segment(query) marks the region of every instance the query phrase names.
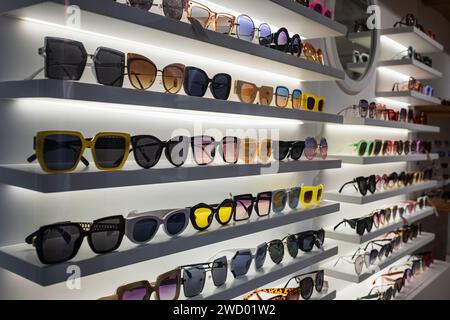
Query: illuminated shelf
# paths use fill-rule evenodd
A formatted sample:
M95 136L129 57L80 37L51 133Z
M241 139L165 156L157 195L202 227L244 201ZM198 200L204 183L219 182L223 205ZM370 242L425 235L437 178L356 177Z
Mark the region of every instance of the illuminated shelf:
M111 104L125 106L138 106L144 108L150 112L156 108L174 112L183 112L187 111L195 113L229 115L284 119L306 122L318 122L343 123L343 117L332 114L282 108L214 99L158 92L98 85L79 82L44 79L40 80L32 80L0 82L0 98L11 99L34 98L39 99L44 98L71 101L82 101L96 103L102 103L111 111Z
M99 37L103 35L149 45L153 45L178 52L182 48L183 53L201 57L213 58L219 61L227 61L249 68L260 69L262 64L266 70L275 70L279 74L306 81L325 81L344 80L345 72L328 66L323 66L318 63L299 58L286 53L209 30L195 30L190 24L108 0L72 0L69 4L79 6L82 11L82 31L93 32ZM10 16L35 21L42 21L48 24L66 26L66 0L16 0L13 5L0 5L0 13L7 11ZM316 21L315 26L321 25ZM309 29L314 30L313 26Z
M419 29L415 27L403 27L399 28L393 28L381 30L381 35L406 47L413 46L416 51L422 54L435 53L439 53L444 51L444 46L435 40L430 37Z
M339 227L335 232L332 226L325 228L327 238L357 244L361 244L367 242L383 235L389 232L397 229L401 227L405 224L403 220L398 216L396 222L385 225L378 228L373 227L371 232L367 233L367 231L364 235L360 236L356 233L356 231L348 226L343 225ZM410 215L406 215L405 218L409 225L426 218L436 213L433 208L428 208Z
M414 59L404 59L402 60L398 60L382 61L378 63L378 67L382 67L387 69L391 71L397 72L420 80L443 78L443 73L421 62Z
M440 133L440 127L427 125L404 122L392 121L375 119L356 117L344 117L343 122L346 125L352 125L369 126L380 127L393 128L404 129L417 132L423 132Z
M383 98L393 100L397 102L405 103L411 105L422 105L426 104L433 105L441 105L441 100L435 97L430 96L420 93L416 91L401 91L399 92L395 91L393 92L390 91L386 92L376 92L376 98Z
M376 265L369 268L369 271L364 265L363 272L359 275L357 275L354 268L354 264L343 261L338 263L338 265L334 266L336 260L334 259L322 266L325 270L327 276L336 278L350 282L359 283L367 279L373 275L375 270L383 269L391 265L402 258L415 252L435 240L435 235L430 233L422 233L421 235L405 244L402 244L401 247L388 257L383 259L381 262L377 259ZM345 254L346 255L353 254L353 251Z
M68 262L54 265L43 265L39 260L33 247L26 244L18 244L0 248L0 267L6 269L42 286L46 286L67 281L67 267L71 265L78 265L83 271L83 276L91 275L161 257L233 239L263 231L303 221L330 214L339 211L340 207L338 203L323 202L321 206L309 209L297 210L279 214L270 214L269 217L261 218L254 215L250 221L238 222L233 222L224 227L214 223L207 231L199 232L190 227L180 237L170 238L160 231L150 243L138 246L132 243L125 237L118 251L102 255L95 255L85 242L75 258Z
M439 158L438 154L429 154L428 156L425 154L408 154L410 155L390 156L363 156L365 157L342 155L330 155L330 157L342 160L343 163L366 165L386 163L401 162L408 162L423 161L436 160Z
M345 191L342 194L337 191L329 192L325 192L324 196L327 200L350 203L357 204L366 204L377 201L397 196L425 190L433 188L438 185L438 181L429 181L401 188L396 188L392 190L386 191L377 192L372 195L369 191L366 196L362 196L359 192L357 192L350 186L348 186L348 190L353 190L353 192Z
M321 262L338 254L338 247L335 245L325 245L322 250L315 250L309 253L303 253L295 259L284 257L287 261L277 265L265 266L259 270L252 269L246 276L235 279L231 275L231 278L224 286L217 288L210 282L205 286L202 294L192 299L195 300L229 300L245 294L279 279Z

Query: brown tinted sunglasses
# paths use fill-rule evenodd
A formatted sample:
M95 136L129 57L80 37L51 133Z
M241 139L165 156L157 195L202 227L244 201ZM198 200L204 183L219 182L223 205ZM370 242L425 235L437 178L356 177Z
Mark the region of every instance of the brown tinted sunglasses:
M269 86L265 86L257 87L254 83L238 80L235 81L234 90L235 94L238 96L239 100L243 103L253 104L259 92L259 104L267 106L271 104L273 99L274 93L274 88Z

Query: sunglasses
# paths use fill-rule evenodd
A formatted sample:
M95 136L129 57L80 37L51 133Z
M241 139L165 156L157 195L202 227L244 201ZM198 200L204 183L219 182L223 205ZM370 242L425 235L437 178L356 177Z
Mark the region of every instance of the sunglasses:
M238 96L239 100L243 103L253 104L256 98L259 93L259 104L267 106L271 105L274 95L274 91L273 87L265 86L258 87L253 83L248 82L239 80L236 80L234 86L234 93Z
M320 63L322 65L324 65L324 58L323 53L321 49L316 49L311 43L307 42L305 42L303 46L303 53L307 60Z
M395 220L398 211L401 217L402 217L404 213L404 208L399 207L397 206L393 206L395 207L376 210L371 213L371 216L373 220L373 225L377 228L388 223L392 220L390 219Z
M299 35L296 34L291 38L287 29L285 28L280 28L276 33L272 34L272 43L274 43L269 46L272 48L283 52L287 52L296 57L300 57L303 48L302 41Z
M320 112L324 112L325 106L325 97L318 97L312 94L306 93L302 95L302 100L301 104L303 109L307 111Z
M111 252L117 249L121 244L125 231L125 219L121 216L112 216L96 220L91 223L82 223L68 222L56 223L40 227L38 230L26 237L25 242L34 246L36 250L39 260L44 264L55 264L68 261L75 257L79 250L85 237L88 237L88 243L93 252L100 254Z
M228 264L227 259L224 255L223 257L217 259L212 262L191 265L181 266L182 272L182 276L183 292L185 297L189 298L197 296L201 294L204 288L207 276L206 277L206 273L210 271L213 282L216 287L219 287L226 283L228 271Z
M202 135L204 136L197 136L191 138L191 145L193 153L194 160L198 165L203 166L210 164L214 161L216 152L216 147L219 146L223 161L230 164L236 164L238 160L239 149L241 142L240 138L234 137L224 137L220 142L216 142L214 138L210 136Z
M271 157L272 153L272 140L266 139L259 141L250 138L246 138L241 142L240 146L239 159L246 164L250 164L255 163L257 158L261 163L268 163Z
M276 295L267 300L299 300L301 296L301 299L308 300L312 295L315 288L318 293L326 293L328 290L328 282L324 280L324 270L320 270L295 276L288 280L284 288L258 289L244 296L243 300L254 300L251 298L256 297L257 300L265 300L261 297L261 293L270 294ZM297 286L293 288L288 288L289 284L292 280L296 280ZM311 276L314 275L314 278Z
M314 137L309 137L305 139L305 146L304 153L307 159L310 160L314 160L317 156L319 153L323 161L327 158L328 154L328 144L326 139L322 137L319 143L317 141Z
M234 25L236 21L236 17L227 13L215 12L211 10L206 6L198 2L193 1L189 1L187 8L187 14L188 18L192 18L196 20L200 23L203 28L207 29L213 25L215 31L224 34L230 34Z
M235 205L233 200L229 199L225 199L222 203L214 205L209 205L202 203L198 204L190 209L190 220L193 226L197 230L202 231L208 229L211 225L214 217L219 224L224 225L228 224L231 220L235 211Z
M325 231L322 229L316 231L312 230L307 231L296 234L295 235L296 239L297 237L298 248L304 252L311 252L315 245L320 250L323 246L325 238Z
M282 161L289 158L295 161L299 160L305 148L305 141L273 141L273 151L274 159L278 161Z
M362 236L365 232L370 233L372 229L373 225L373 216L369 217L367 217L351 219L344 219L335 226L334 226L333 230L336 230L339 226L343 225L347 225L354 229L358 235Z
M288 88L283 86L277 86L275 92L275 102L277 107L284 108L290 103L293 109L297 109L297 110L301 108L302 95L302 91L298 89L294 89L291 95Z
M322 4L320 0L314 0L313 2L309 4L309 8L317 12L322 15L331 19L333 18L333 14L332 10L327 8Z
M272 192L262 192L258 193L256 197L250 194L239 195L233 197L234 209L234 221L242 221L250 219L252 213L254 209L258 216L261 217L266 216L270 214L270 209L272 205L273 197Z
M158 276L155 282L151 283L145 280L121 286L117 289L115 294L113 295L101 298L98 300L149 300L154 292L156 300L176 300L179 298L182 281L181 273L181 269L178 268Z
M359 253L361 252L361 248L360 248L351 256L340 256L336 261L334 265L334 268L339 262L343 261L347 263L352 264L354 265L354 269L356 274L359 275L362 273L363 267L369 268L371 264L370 261L370 257L368 253L367 252Z
M395 231L393 233L399 236L400 236L401 239L403 243L407 243L411 240L413 240L418 237L421 233L421 224L417 225L406 226Z
M176 20L181 20L183 14L186 9L188 4L188 0L162 0L162 4L153 4L154 0L127 0L127 5L138 8L142 10L149 11L153 6L162 7L165 16Z
M126 234L129 240L137 244L143 244L151 241L156 234L160 226L163 225L165 233L170 236L174 237L182 233L186 228L189 222L189 209L179 209L175 210L162 210L142 213L132 212L126 217Z
M358 191L360 192L362 196L366 196L369 190L373 195L376 192L377 188L377 179L375 175L372 175L368 177L359 177L355 178L351 181L347 182L343 184L339 191L339 193L343 193L342 192L345 187L349 185L353 185L353 186L358 193Z
M113 171L120 170L124 165L128 157L130 146L130 135L126 133L105 132L96 134L94 138L85 139L80 132L70 131L43 131L37 133L34 139L34 150L37 152L26 160L31 163L37 159L43 171L50 173L64 173L74 171L81 160L86 167L90 164L83 156L85 149L89 147L92 151L93 160L98 170Z
M252 250L248 249L241 250L237 251L231 260L231 265L230 270L234 277L235 278L241 277L247 274L254 258L255 262L255 268L258 269L262 268L265 262L267 251L267 244L263 243L257 247L254 255L252 254Z
M215 99L223 100L227 100L231 91L232 79L230 75L225 73L220 73L215 75L212 79L208 77L205 71L198 68L189 66L190 67L185 67L185 75L183 85L185 93L190 96L202 97L205 95L209 85L209 87L212 94Z
M396 295L397 289L392 286L388 286L388 288L384 291L379 291L378 288L373 288L369 291L368 295L358 298L357 300L371 300L375 299L380 300L391 300L396 297ZM387 287L385 286L380 286L383 287Z

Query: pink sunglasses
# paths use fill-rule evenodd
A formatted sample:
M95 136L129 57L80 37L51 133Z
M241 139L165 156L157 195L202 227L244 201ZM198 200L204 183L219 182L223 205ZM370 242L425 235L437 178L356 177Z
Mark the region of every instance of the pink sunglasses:
M320 1L321 0L315 0L309 5L310 9L311 9L321 14L322 15L331 19L333 18L333 12L332 10L325 7Z

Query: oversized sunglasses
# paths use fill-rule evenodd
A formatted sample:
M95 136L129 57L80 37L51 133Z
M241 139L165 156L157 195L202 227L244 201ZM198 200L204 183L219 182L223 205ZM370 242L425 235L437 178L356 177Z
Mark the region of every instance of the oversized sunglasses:
M246 138L241 141L239 155L239 159L246 164L251 164L255 162L257 158L261 163L268 163L272 155L272 139L264 139L259 141L250 138Z
M149 11L153 7L157 7L162 8L165 16L177 20L181 20L186 9L188 4L188 0L162 0L162 4L155 4L153 0L127 0L127 4L133 7L138 8L142 10Z
M263 243L257 247L254 255L251 249L244 249L236 251L232 259L231 258L231 263L230 270L235 278L241 277L247 274L250 268L251 264L254 259L255 263L255 268L259 269L263 267L267 254L267 244Z
M368 177L359 177L355 178L351 181L347 182L343 184L338 193L342 193L343 190L346 186L351 185L355 188L356 191L362 193L360 194L364 196L368 194L367 193L369 190L372 194L376 192L377 188L376 186L377 184L377 180L375 175L372 175Z
M225 199L222 203L213 205L209 205L202 203L190 208L190 219L192 224L195 229L200 231L208 229L211 225L214 217L219 224L224 225L228 224L231 220L234 214L235 210L235 202L230 199Z
M129 240L137 244L143 244L152 240L158 231L159 227L163 224L165 233L170 236L174 237L182 233L186 228L189 222L189 209L177 209L175 210L161 210L141 213L135 212L130 212L126 219L126 234Z
M80 132L70 131L42 131L37 133L34 139L34 150L37 152L26 160L31 163L37 159L42 169L48 173L63 173L75 170L81 160L86 167L90 164L83 156L85 149L89 147L92 151L93 160L98 170L113 171L120 170L124 165L128 157L130 146L130 135L126 133L106 132L96 134L94 138L85 139Z
M325 108L325 97L319 97L309 93L304 93L302 96L301 101L301 105L303 110L315 112L324 112Z
M328 144L326 139L325 138L321 138L319 143L314 137L309 137L305 139L305 146L304 153L307 159L310 160L314 160L318 155L319 154L322 160L326 160L326 159L328 155Z
M325 231L322 229L318 230L311 230L295 234L297 241L299 249L304 252L311 252L314 247L315 246L320 249L322 248L324 243L325 237Z
M232 83L232 79L230 75L225 73L220 73L215 75L211 80L208 76L204 70L195 67L189 66L185 68L185 75L183 85L185 93L190 96L201 97L205 95L209 85L209 87L212 94L215 99L223 100L227 100L229 96L231 89Z
M307 42L305 42L303 46L303 53L307 60L314 62L321 63L319 64L324 65L325 63L323 53L324 52L320 49L316 49L311 43Z
M267 86L262 86L258 88L254 83L246 82L247 81L236 80L234 86L234 93L238 95L239 100L243 103L253 104L256 98L259 93L259 104L269 106L272 102L274 94L274 88Z
M288 158L296 161L300 159L305 147L305 141L273 141L273 151L274 159L278 161L282 161Z
M219 151L222 156L223 161L227 163L233 164L237 163L240 150L241 140L236 137L223 137L220 142L216 142L214 138L210 136L202 135L204 136L197 136L191 138L191 145L194 159L197 164L202 166L207 165L213 162L215 158L217 145L220 147Z
M249 194L238 195L233 197L234 207L234 221L242 221L250 219L252 213L254 209L258 216L260 217L269 215L273 197L271 192L263 192L259 193L254 198L253 195Z
M333 17L333 12L332 10L325 7L321 2L321 0L314 0L309 4L309 8L328 18L332 19Z
M114 251L120 246L125 232L125 221L123 216L112 216L96 220L92 223L80 222L68 222L56 223L40 227L39 229L28 236L25 240L26 244L31 244L35 247L39 260L44 264L55 264L68 261L75 257L79 250L85 237L87 237L90 248L97 254L102 254Z
M290 93L288 88L283 86L277 86L276 90L275 91L275 102L277 107L284 108L288 106L290 104L292 107L292 109L300 109L301 107L302 91L299 89L295 89Z
M289 36L289 32L286 28L282 27L277 32L272 35L272 44L269 46L272 48L283 52L287 52L295 56L300 57L303 47L302 41L299 35L297 33L292 37Z

